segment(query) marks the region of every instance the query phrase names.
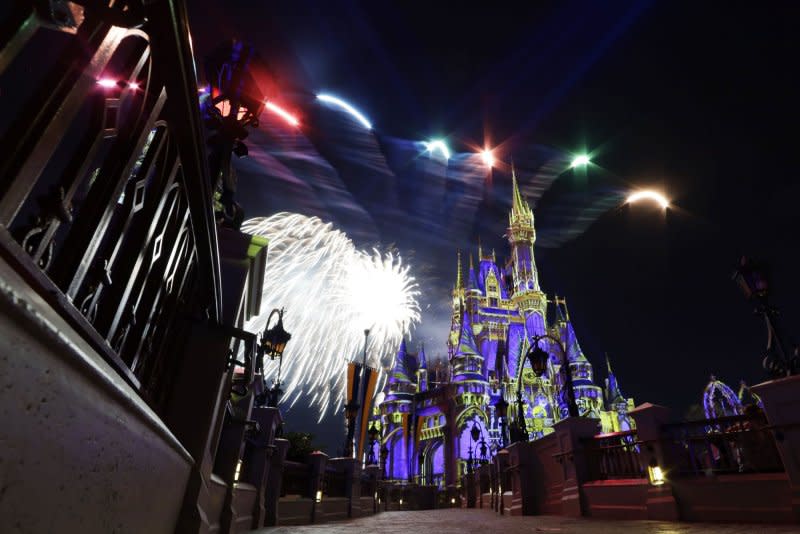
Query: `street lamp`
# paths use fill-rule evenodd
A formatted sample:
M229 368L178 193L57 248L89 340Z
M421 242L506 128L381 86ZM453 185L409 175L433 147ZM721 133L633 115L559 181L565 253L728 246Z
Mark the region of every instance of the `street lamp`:
M498 417L500 419L501 439L501 448L505 448L506 444L506 420L507 416L508 404L504 397L504 386L501 390L500 400L496 403L495 407L497 411Z
M291 334L284 329L282 320L284 309L272 309L267 321L264 332L261 337L261 341L259 347L260 354L257 360L258 371L261 375L263 381L263 358L267 355L273 362L276 357L279 361L278 372L272 388L266 390L257 396L256 401L257 405L262 406L277 407L278 402L282 393L280 377L282 365L282 356L287 343L291 338ZM272 319L276 313L278 318L276 323L270 328L269 326Z
M472 442L471 446L469 448L469 457L467 467L467 472L472 474L475 461L473 454L476 444L479 440L481 436L481 430L477 425L477 421L473 421L472 429L471 427L470 431L470 435Z
M280 310L276 308L269 315L261 341L261 346L263 355L268 356L272 361L276 358L281 358L287 342L291 339L291 334L285 331L282 320L284 310L282 307ZM278 314L278 321L272 328L268 328L274 314Z
M547 363L549 358L549 354L541 348L539 344L542 339L547 338L553 341L558 347L562 357L561 367L565 375L564 386L567 399L568 411L570 417L577 417L579 414L575 400L572 376L569 367L569 363L566 352L560 341L552 336L546 334L544 335L534 335L531 340L532 344L525 356L529 361L534 373L537 377L541 377L547 369Z
M767 331L767 347L763 362L763 368L774 378L796 374L800 371L800 355L796 349L792 355L788 354L783 345L778 320L779 313L769 302L769 281L764 267L743 256L733 276L733 280L738 284L746 299L754 303L755 307L754 313L764 318Z
M369 428L368 433L370 440L369 450L368 450L366 462L367 465L372 465L376 463L376 460L374 451L374 447L377 442L377 437L379 433L375 426L374 421Z

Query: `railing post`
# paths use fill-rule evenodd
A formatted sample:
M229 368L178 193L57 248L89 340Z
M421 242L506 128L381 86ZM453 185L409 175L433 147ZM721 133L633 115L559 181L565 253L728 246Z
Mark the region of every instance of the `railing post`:
M588 480L588 464L582 441L597 434L599 430L599 420L581 417L569 417L556 423L554 427L561 455L562 467L564 475L564 483L562 491L562 514L575 517L586 515L585 506L585 499L582 494L581 485Z
M250 417L259 424L260 429L258 434L246 443L241 473L240 481L253 485L256 489L256 497L254 505L252 529L262 528L266 516L265 499L272 456L274 452L275 431L282 421L281 414L277 408L259 407L254 407Z
M662 432L662 426L671 420L671 410L665 407L648 403L644 403L628 413L633 417L636 424L638 439L641 443L640 448L640 459L641 465L646 471L649 466L658 466L666 473L667 479L662 485L648 485L647 499L646 503L648 519L674 521L679 520L679 510L668 477L669 471L672 466L672 459L666 454Z
M326 464L328 459L328 455L320 451L314 451L309 456L308 462L310 466L309 492L312 499L312 505L310 521L312 523L316 522L318 503L317 495L321 495L323 488Z
M274 440L275 449L272 455L269 459L270 463L264 497L265 519L264 526L276 526L278 517L278 503L282 490L282 483L285 458L289 448L289 440L279 438Z
M776 428L773 433L778 451L789 481L791 494L791 506L795 521L800 521L800 453L800 397L800 374L788 377L769 381L750 387L751 391L761 398L768 423Z
M508 499L512 499L511 486L507 471L509 463L509 453L507 449L501 449L495 457L496 467L498 479L498 510L501 515L505 515L504 505L506 501L505 492L509 494Z

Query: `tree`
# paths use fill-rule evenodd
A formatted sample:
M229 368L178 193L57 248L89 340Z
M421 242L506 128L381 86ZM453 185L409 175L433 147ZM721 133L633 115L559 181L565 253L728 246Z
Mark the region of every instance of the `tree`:
M290 461L301 462L305 462L310 454L314 451L320 448L313 443L314 435L306 432L288 432L285 437L289 442L289 447L286 459Z

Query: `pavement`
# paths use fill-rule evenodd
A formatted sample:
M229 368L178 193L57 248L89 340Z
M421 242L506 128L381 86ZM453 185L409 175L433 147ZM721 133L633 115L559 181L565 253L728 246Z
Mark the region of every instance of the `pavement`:
M668 534L800 534L800 525L737 524L731 523L698 523L651 521L630 521L583 518L571 518L560 516L500 516L489 510L456 508L420 511L397 511L383 512L373 516L338 522L299 526L272 527L254 531L250 534L324 533L328 534L381 533L392 534L490 534L497 532L503 534L532 533L618 534L623 533Z

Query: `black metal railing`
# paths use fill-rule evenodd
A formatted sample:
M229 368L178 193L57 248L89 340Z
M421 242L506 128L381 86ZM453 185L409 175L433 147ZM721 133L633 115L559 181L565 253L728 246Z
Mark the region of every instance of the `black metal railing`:
M740 415L735 416L670 424L663 426L665 455L670 463L672 476L679 475L701 475L756 472L779 472L784 470L775 442L775 433L780 434L780 430L769 427L763 417Z
M0 125L0 143L4 147L0 167L0 255L130 383L158 407L165 400L182 353L186 320L218 320L220 309L220 286L212 195L198 108L196 83L182 2L26 2L15 0L0 16L0 85L3 89L4 110Z
M630 478L643 478L647 473L641 464L639 454L641 445L637 440L636 431L627 431L614 433L598 435L588 439L583 442L585 448L590 480L600 480Z

